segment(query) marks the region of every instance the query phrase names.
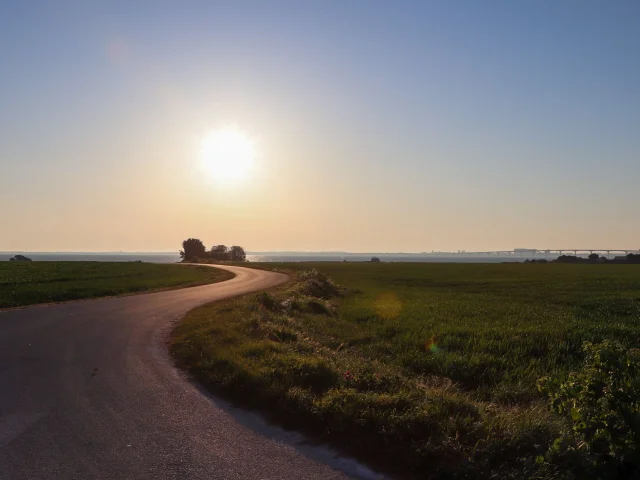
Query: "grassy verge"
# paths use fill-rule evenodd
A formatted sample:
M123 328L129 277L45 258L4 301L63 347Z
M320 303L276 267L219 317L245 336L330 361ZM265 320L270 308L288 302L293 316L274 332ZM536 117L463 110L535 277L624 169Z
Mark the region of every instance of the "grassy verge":
M42 303L55 302L125 294L144 291L206 284L226 280L233 277L231 273L213 268L201 266L188 266L134 262L120 263L108 262L0 262L0 309Z
M582 342L612 339L632 348L640 345L640 268L632 265L416 264L315 264L317 268L347 288L338 288L323 275L299 277L297 281L272 293L248 296L194 309L175 331L171 350L179 362L209 386L244 403L265 410L286 424L303 428L381 466L417 478L551 478L566 473L536 462L566 425L564 419L549 412L536 386L537 379L548 374L563 379L583 361ZM277 265L295 272L310 265Z

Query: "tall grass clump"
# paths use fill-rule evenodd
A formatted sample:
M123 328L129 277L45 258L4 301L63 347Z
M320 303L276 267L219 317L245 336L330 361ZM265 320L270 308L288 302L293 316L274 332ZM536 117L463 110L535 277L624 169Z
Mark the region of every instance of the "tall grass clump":
M300 271L297 277L298 283L298 290L307 295L314 297L327 299L339 296L342 294L342 290L327 274L314 269Z

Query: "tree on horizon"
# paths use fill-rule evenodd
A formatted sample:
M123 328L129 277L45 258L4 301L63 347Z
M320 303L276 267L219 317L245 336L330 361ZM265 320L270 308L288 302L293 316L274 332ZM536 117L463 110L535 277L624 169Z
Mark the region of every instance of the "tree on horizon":
M222 244L213 246L208 252L202 240L192 238L182 241L183 250L178 251L183 261L193 261L199 259L210 259L219 262L229 261L238 262L242 262L246 261L246 253L243 247L236 245L229 247Z
M198 239L194 238L190 238L182 242L183 250L180 251L180 257L185 261L192 261L197 258L204 258L207 256L206 252L206 248L202 241Z
M224 261L229 260L229 248L224 245L216 245L211 248L209 255L211 259L219 261Z
M246 259L246 253L242 247L238 246L232 246L229 251L228 256L230 261L237 262L244 262Z

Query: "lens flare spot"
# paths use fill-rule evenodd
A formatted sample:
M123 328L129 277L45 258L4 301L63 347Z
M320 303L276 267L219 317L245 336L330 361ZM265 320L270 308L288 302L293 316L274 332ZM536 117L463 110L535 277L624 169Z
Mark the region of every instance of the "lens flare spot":
M398 317L402 308L402 304L395 294L390 292L384 292L377 297L374 304L375 312L381 317L387 319L392 319Z
M440 349L437 344L436 339L435 337L432 337L429 341L425 342L425 351L429 352L433 354L437 354L440 350Z

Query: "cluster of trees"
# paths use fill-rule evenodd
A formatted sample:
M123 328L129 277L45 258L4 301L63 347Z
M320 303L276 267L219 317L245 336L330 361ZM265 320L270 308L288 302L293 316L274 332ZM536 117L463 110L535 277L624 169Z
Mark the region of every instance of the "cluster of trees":
M245 262L246 258L246 254L243 248L239 246L234 246L228 247L224 245L215 245L208 252L202 240L190 238L182 242L183 249L179 251L181 259L188 262L206 259L217 261Z
M566 255L562 255L558 257L556 261L559 263L593 263L597 262L599 258L599 254L591 254L588 258L578 257L580 256Z
M30 262L33 261L29 258L25 256L21 255L15 255L15 256L10 258L10 261L23 261Z
M628 255L627 256L627 262L630 263L636 264L640 264L640 254L630 254Z
M570 255L562 255L557 258L556 262L561 263L625 263L640 264L640 254L629 254L625 257L617 257L614 259L609 259L596 253L592 253L586 258Z

